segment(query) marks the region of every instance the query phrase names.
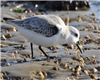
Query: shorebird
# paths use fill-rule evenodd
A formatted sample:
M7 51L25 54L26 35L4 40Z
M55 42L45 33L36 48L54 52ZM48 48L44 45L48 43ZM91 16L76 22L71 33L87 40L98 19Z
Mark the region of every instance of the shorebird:
M79 32L75 27L71 26L66 26L62 19L58 16L54 15L37 15L23 19L9 20L6 18L2 18L5 20L10 23L14 25L21 34L29 41L30 41L31 49L32 58L34 58L33 53L33 43L40 46L39 47L39 48L44 54L47 58L49 61L51 57L46 54L42 48L41 47L41 46L46 47L54 46L59 44L63 44L67 43L72 44L76 44L82 54L82 51L80 47L79 46L79 40L80 34Z

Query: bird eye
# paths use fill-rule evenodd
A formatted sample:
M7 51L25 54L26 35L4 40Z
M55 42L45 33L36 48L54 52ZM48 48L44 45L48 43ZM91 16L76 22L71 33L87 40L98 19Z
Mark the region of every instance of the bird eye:
M79 34L75 33L75 37L78 37L78 35Z

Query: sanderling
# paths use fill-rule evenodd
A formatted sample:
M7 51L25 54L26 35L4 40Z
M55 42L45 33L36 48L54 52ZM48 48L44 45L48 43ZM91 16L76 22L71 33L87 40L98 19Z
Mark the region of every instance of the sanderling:
M20 20L21 19L13 20L8 20L6 21L14 25L23 36L27 38L28 42L29 40L31 44L31 49L32 59L33 57L33 43L40 46L39 47L39 48L44 54L49 60L51 58L45 53L41 47L41 46L46 47L54 46L55 45L68 43L71 44L76 44L82 54L82 51L79 46L79 40L80 34L79 32L75 27L71 26L66 26L62 19L58 16L54 15L35 15L35 16ZM6 18L3 19L6 20Z

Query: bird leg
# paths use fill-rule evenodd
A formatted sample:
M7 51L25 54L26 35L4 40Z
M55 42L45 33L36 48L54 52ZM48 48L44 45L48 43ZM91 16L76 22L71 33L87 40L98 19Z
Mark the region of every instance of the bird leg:
M39 48L47 58L47 61L50 61L50 57L52 59L55 57L51 57L46 54L41 47L40 45Z
M36 58L33 56L33 43L30 43L31 49L31 51L32 59Z

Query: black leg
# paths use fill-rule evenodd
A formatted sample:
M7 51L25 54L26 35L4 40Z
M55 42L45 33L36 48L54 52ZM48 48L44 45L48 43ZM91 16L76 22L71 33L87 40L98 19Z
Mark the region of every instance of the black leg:
M34 59L33 54L33 43L30 43L31 47L31 51L32 59Z
M40 45L39 48L47 58L48 61L50 61L50 57L45 53L41 47Z

